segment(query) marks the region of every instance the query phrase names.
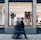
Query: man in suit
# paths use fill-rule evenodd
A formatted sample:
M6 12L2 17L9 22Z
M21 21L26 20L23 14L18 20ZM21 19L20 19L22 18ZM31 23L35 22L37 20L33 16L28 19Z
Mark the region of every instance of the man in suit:
M18 38L21 34L25 34L24 35L26 39L27 37L25 33L24 27L25 27L23 20L23 18L22 16L20 24L17 26L17 32L18 30L17 38L18 40Z

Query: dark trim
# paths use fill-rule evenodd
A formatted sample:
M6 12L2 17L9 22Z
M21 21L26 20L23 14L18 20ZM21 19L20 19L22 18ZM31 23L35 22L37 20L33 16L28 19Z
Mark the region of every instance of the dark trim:
M27 1L9 1L12 2L29 2ZM4 2L0 2L1 3L6 3ZM37 2L37 3L41 3L41 2Z
M0 2L1 3L6 3L4 2ZM19 1L18 0L18 2L19 2Z
M6 3L4 2L0 2L1 3Z
M32 0L9 0L9 2L32 2Z
M33 2L31 1L8 1L11 2Z
M32 2L34 0L9 0L9 2ZM0 0L0 3L5 3L5 0ZM37 0L37 3L41 3L41 0Z
M36 30L37 34L41 34L41 28L37 28Z

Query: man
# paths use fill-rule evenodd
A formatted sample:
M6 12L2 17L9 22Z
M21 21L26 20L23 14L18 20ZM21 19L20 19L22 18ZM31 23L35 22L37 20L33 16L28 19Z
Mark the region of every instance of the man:
M24 26L25 28L23 21L23 16L21 19L21 24L20 22L19 26L17 30L18 30L17 38L18 40L18 38L21 34L25 34L24 35L26 39L27 37L25 33Z

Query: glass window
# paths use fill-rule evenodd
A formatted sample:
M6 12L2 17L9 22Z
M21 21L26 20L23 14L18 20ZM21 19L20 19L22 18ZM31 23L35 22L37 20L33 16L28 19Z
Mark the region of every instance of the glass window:
M41 3L39 1L36 6L36 25L39 26L41 25Z
M10 25L15 26L19 20L19 24L20 23L23 17L23 21L26 27L27 26L32 26L32 2L9 2L9 25L12 26Z
M0 3L0 25L5 25L5 19L4 8L4 3Z

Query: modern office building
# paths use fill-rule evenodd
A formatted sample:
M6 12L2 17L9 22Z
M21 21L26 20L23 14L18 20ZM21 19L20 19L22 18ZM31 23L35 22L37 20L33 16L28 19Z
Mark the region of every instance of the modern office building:
M19 18L20 22L22 17L24 18L24 24L25 24L25 28L27 31L26 32L28 31L28 29L30 29L29 31L33 33L36 33L36 28L41 28L41 0L0 0L0 28L5 28L5 31L10 28L10 29L13 28L16 25L17 22L17 18ZM27 15L25 14L26 11L27 13L30 12L30 24L29 24L29 27L28 24L27 24L28 22L26 22L26 18L25 15ZM15 18L13 19L13 26L12 26L12 19L11 19L11 15L12 13L16 14ZM32 31L32 30L34 30ZM34 32L33 32L34 31Z

